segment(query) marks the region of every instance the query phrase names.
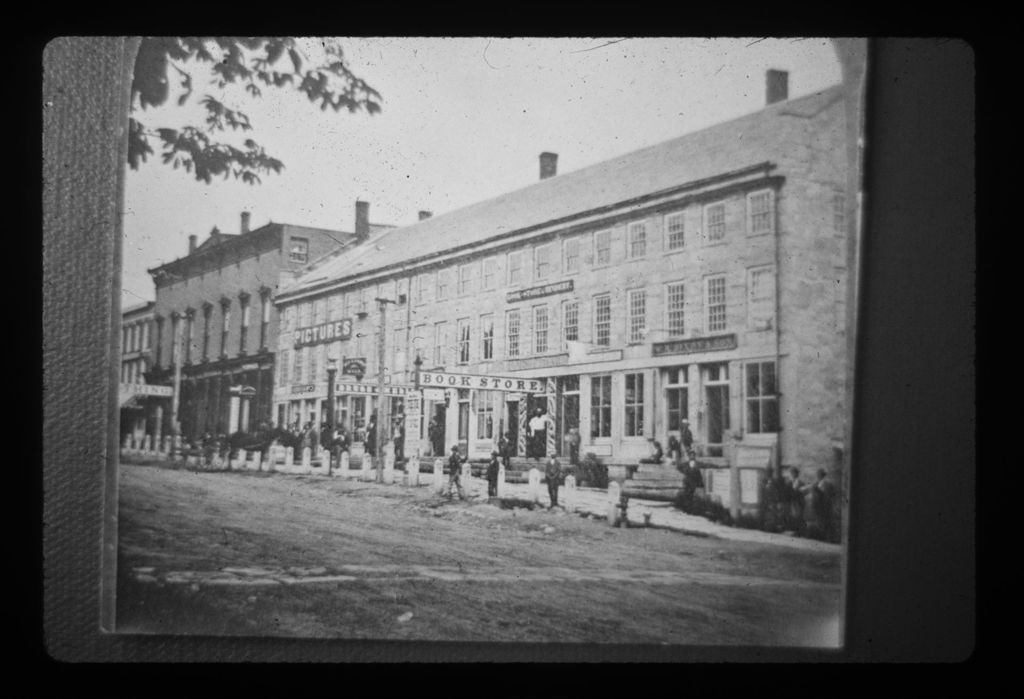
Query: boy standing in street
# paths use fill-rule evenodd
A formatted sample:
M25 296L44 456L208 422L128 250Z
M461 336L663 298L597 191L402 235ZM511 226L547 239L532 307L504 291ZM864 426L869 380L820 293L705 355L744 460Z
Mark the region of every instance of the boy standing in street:
M487 470L488 492L488 497L496 497L498 494L498 484L499 470L500 466L498 456L499 454L497 450L492 450L491 458L488 464Z
M558 506L558 489L561 482L561 468L556 458L549 458L546 464L545 471L545 476L551 505L548 509Z
M451 449L451 453L448 460L449 478L445 494L448 499L451 499L453 484L456 489L461 500L465 500L465 494L461 484L461 465L465 460L460 454L457 445L453 445Z

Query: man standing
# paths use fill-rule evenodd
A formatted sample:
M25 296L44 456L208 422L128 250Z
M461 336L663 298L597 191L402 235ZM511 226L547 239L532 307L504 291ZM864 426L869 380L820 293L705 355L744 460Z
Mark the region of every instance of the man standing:
M404 412L400 412L395 420L394 432L395 436L394 440L395 454L395 459L396 463L403 462L404 458L405 426L405 419Z
M528 424L529 432L531 439L531 456L539 462L542 457L546 455L547 447L547 434L548 420L542 408L538 407L535 412L535 416L529 420Z
M457 445L452 445L451 452L447 463L449 470L449 479L445 494L448 499L451 499L453 485L458 493L460 500L466 500L465 496L461 483L461 465L465 460L459 452Z
M366 426L364 448L365 452L371 456L376 456L377 413L374 411L371 416L369 421Z
M558 506L558 490L561 483L562 475L560 465L556 458L549 458L545 468L545 475L550 501L549 509Z
M680 439L685 453L685 460L692 461L694 456L693 449L693 436L690 429L688 420L685 419L681 421Z
M498 457L500 453L496 450L492 450L491 458L488 465L486 474L488 483L488 497L496 497L498 494L498 481L500 465Z
M511 432L507 432L499 439L498 446L498 452L501 457L503 464L507 472L510 468L510 458L512 453Z

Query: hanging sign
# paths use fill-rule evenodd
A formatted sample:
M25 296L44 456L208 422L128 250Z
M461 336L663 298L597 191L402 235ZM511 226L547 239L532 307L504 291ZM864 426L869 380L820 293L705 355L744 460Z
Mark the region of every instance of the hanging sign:
M360 379L365 375L366 369L366 358L345 358L342 368L342 374L357 377L355 378Z

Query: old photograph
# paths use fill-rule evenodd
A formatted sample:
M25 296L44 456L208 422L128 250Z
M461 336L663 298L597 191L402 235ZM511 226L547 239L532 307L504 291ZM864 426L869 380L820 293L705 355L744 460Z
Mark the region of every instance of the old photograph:
M391 640L842 648L859 265L866 40L821 38L152 37L136 39L123 202L116 489L115 553L109 561L116 633Z

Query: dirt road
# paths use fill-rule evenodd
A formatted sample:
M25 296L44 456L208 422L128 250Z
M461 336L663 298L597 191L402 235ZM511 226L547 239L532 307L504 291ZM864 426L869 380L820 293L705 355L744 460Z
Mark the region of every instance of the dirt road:
M430 494L429 489L259 473L200 473L155 466L124 466L120 475L118 629L139 632L306 636L389 639L777 645L836 645L838 641L839 557L835 554L696 537L654 529L615 529L605 523L555 511L507 509L483 501L447 502Z

